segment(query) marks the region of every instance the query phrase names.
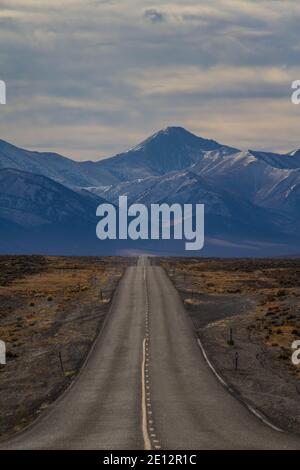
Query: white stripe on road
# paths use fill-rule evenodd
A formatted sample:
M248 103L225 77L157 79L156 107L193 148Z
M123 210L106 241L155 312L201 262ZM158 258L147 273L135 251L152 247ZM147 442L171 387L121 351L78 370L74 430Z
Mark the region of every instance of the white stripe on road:
M232 389L224 380L216 370L208 358L208 357L200 339L199 337L197 340L198 345L200 348L204 358L210 368L214 374L223 386L233 395L235 395L233 390ZM275 431L283 433L284 431L274 425L257 410L249 404L244 400L241 400L250 412L252 413L260 420L266 425L270 427Z
M143 342L143 351L142 372L142 426L144 445L144 450L151 450L151 445L149 436L148 432L147 417L146 393L145 386L145 364L146 352L145 354L146 339L144 339Z

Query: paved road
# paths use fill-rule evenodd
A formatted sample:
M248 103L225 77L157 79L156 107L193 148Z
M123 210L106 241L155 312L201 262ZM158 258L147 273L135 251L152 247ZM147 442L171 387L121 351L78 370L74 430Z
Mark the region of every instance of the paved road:
M300 439L271 429L261 422L227 392L217 380L208 367L197 344L192 325L172 284L162 268L150 265L146 258L141 257L137 266L128 268L118 289L110 315L85 367L74 385L33 427L9 441L1 445L0 449L168 449L300 449Z

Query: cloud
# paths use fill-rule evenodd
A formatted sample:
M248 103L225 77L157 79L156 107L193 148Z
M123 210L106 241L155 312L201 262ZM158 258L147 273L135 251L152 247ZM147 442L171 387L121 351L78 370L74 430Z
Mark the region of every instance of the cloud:
M158 23L163 22L166 20L165 15L159 11L155 9L146 9L144 13L144 17L154 23Z
M297 147L300 108L290 105L290 83L300 78L299 57L299 38L300 4L291 0L283 2L272 0L187 0L113 0L109 1L87 0L66 0L62 16L60 0L0 0L0 79L7 82L7 105L0 108L1 138L26 146L57 151L84 159L111 155L133 145L159 128L175 123L236 146L262 147L271 149Z
M209 68L205 68L194 66L182 67L184 66L172 66L161 69L154 67L131 71L127 79L130 84L134 80L135 84L139 89L141 95L148 96L172 96L172 100L177 98L175 97L184 95L188 101L188 94L195 98L195 95L201 96L202 100L208 100L217 99L221 97L229 99L240 98L272 98L288 96L291 90L287 87L291 76L300 76L300 67L296 67L288 70L280 67L260 67L256 66L252 67L214 66Z

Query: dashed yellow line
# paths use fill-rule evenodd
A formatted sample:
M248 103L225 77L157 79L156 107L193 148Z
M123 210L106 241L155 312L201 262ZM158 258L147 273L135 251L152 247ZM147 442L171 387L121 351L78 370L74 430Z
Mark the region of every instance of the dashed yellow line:
M150 386L149 373L150 361L149 346L150 340L149 317L149 298L147 284L147 276L145 262L144 263L144 279L146 290L146 301L145 324L145 337L143 341L143 351L142 374L142 423L143 429L144 449L149 450L153 449L157 450L161 449L160 443L157 437L154 424L151 400Z
M148 432L147 417L146 395L145 384L145 364L146 354L145 349L146 343L146 339L144 339L143 342L143 351L142 372L142 428L143 432L144 448L146 450L151 450L151 444Z

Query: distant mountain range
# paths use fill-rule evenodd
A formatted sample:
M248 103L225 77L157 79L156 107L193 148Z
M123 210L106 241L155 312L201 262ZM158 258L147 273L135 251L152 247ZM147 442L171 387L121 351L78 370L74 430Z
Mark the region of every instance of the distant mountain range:
M95 213L97 205L105 200L116 204L120 195L127 195L130 202L153 203L205 203L206 240L205 249L199 254L209 256L281 256L300 252L300 224L298 215L300 207L300 150L282 154L253 151L244 151L198 137L180 127L170 127L158 132L140 144L126 152L97 162L77 162L57 154L33 152L18 148L4 141L0 141L0 253L91 254L108 254L146 252L156 254L185 254L182 242L142 242L136 243L100 242L95 236L96 218Z

